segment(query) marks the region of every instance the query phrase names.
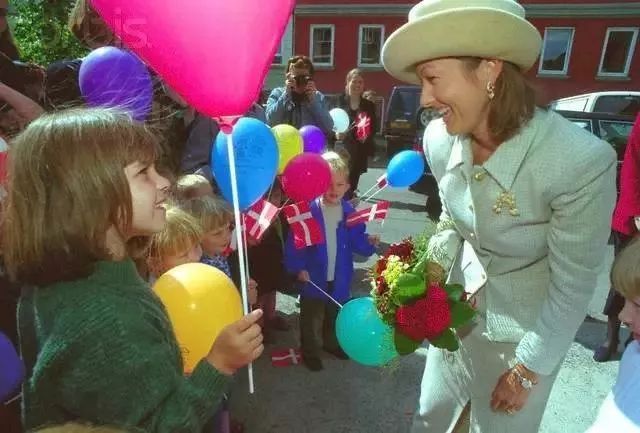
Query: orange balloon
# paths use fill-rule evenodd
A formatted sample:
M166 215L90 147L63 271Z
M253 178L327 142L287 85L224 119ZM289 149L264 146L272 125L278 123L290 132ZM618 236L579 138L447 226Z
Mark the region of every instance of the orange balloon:
M184 371L189 374L201 359L208 354L215 340L223 328L236 321L242 317L242 304L240 294L232 281L223 272L212 266L200 263L188 263L176 267L168 271L159 278L153 286L154 292L159 296L166 308L183 355Z

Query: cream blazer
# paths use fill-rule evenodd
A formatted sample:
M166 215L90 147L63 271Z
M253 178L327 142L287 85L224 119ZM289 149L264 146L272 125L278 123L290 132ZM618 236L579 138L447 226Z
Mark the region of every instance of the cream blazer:
M443 208L438 234L431 239L430 248L445 267L470 265L455 259L464 240L472 247L484 270L475 273L483 278L482 298L486 311L488 336L492 341L517 343L516 360L539 374L550 375L563 359L585 315L596 284L597 275L610 233L610 222L616 199L616 154L610 145L551 111L539 110L517 135L499 146L493 155L481 166L474 166L469 138L465 136L450 136L441 120L432 121L425 132L426 159L439 184Z

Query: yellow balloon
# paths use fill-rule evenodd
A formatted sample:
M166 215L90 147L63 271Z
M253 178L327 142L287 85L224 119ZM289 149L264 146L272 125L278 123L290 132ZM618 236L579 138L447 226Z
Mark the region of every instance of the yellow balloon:
M272 131L276 139L279 151L279 164L278 173L281 174L290 160L303 152L304 147L303 140L298 130L293 126L285 124L282 124L272 127Z
M240 295L234 284L223 272L212 266L199 263L188 263L176 267L168 271L159 278L152 287L154 291L162 301L167 311L183 355L184 372L190 373L201 359L208 354L214 341L224 327L242 318L242 304Z

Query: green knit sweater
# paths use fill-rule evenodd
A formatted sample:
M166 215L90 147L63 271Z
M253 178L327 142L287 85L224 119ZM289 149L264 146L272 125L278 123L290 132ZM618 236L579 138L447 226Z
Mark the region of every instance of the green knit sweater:
M30 374L23 387L23 411L25 430L47 425L57 425L76 420L86 421L96 425L107 425L139 429L149 432L200 432L205 422L212 417L231 379L220 373L205 360L200 361L189 378L184 377L180 350L164 307L145 282L140 278L132 261L99 262L93 274L87 278L36 289L21 298L18 312L21 350Z

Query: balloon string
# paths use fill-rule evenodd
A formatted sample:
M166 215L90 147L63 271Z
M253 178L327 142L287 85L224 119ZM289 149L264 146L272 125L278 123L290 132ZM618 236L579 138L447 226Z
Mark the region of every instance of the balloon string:
M340 308L341 308L344 306L341 304L336 300L328 293L313 282L314 281L309 280L308 282L320 291L332 301Z
M235 166L235 155L234 151L232 133L227 134L228 161L229 160L234 217L235 225L238 229L235 231L237 244L240 269L245 271L246 252L243 240L242 225L239 201L236 167ZM243 311L246 316L249 312L248 296L247 285L247 275L241 271L240 273L242 298L243 304ZM254 394L254 386L252 362L248 366L249 390L250 394Z
M247 235L246 230L243 229L242 232L243 232L243 236L244 248L246 253L245 274L248 282L250 282L250 274L249 267L250 267L249 263L248 250ZM249 304L248 309L250 312L253 309L251 304Z
M380 189L372 194L368 197L362 200L366 202L371 200L380 193L385 190L387 186L386 185Z
M371 188L361 195L364 197L365 197L372 192L372 191L378 187L378 183L376 182Z

